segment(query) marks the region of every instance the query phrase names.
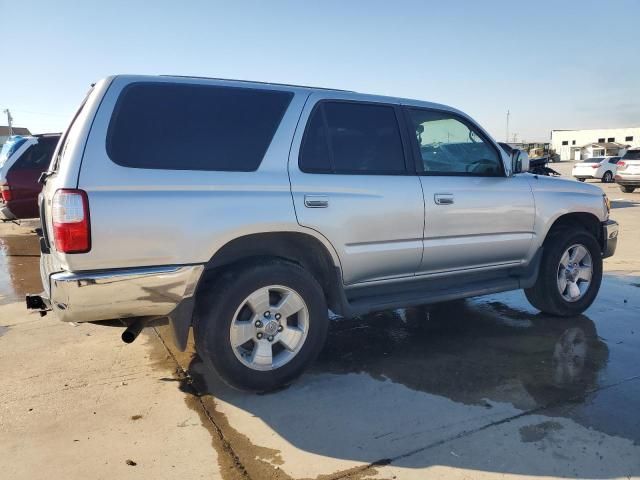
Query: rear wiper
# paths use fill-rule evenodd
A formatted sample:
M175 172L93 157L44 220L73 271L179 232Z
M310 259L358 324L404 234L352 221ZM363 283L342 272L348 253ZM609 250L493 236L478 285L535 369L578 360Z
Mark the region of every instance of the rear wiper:
M48 178L56 172L54 171L45 171L41 173L38 179L38 183L42 185L45 185Z

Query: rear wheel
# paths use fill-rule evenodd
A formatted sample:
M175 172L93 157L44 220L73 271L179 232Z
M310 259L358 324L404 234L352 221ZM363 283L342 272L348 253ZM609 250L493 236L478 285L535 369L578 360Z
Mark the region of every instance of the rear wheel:
M268 391L285 385L297 378L315 358L323 347L328 327L328 310L322 289L314 277L298 265L282 261L274 260L229 271L200 290L197 306L197 319L194 331L197 351L207 365L215 370L226 383L240 389L256 391Z
M526 297L533 306L545 313L558 316L572 316L580 314L586 310L594 300L599 290L602 277L602 258L598 242L588 231L576 231L564 228L551 233L545 244L539 274L534 287L525 290Z
M604 183L611 183L613 180L613 175L611 171L606 171L603 176L601 181Z
M619 185L621 191L625 193L633 193L636 187L635 186Z

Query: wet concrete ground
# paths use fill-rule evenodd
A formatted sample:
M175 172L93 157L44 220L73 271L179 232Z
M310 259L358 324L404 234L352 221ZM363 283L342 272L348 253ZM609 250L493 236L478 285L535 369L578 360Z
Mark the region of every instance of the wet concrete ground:
M60 382L84 379L76 395L83 395L95 385L101 388L89 405L80 401L72 416L60 416L56 424L59 438L80 433L102 440L99 449L73 450L65 442L60 460L80 455L85 469L58 465L54 454L43 458L50 472L64 472L69 479L81 472L101 472L96 477L192 478L196 476L231 478L493 478L500 476L583 478L640 478L640 264L636 246L640 233L640 194L621 194L608 184L604 188L615 201L613 216L623 225L618 255L606 262L602 289L594 305L582 316L569 319L546 317L529 306L522 292L510 292L432 307L383 312L352 320L332 321L327 345L310 371L291 387L266 395L249 395L227 388L216 375L208 372L192 349L184 353L174 350L165 327L147 329L142 340L125 347L119 340L120 330L85 324L66 332L67 325L25 314L16 303L28 291L38 291L37 243L24 227L0 226L0 370L20 368L37 371L37 378L60 375ZM4 379L5 400L0 421L0 451L29 452L36 457L51 441L34 422L28 429L19 417L40 385ZM39 355L29 359L30 341L40 321L65 343L63 356L55 343L38 342ZM7 457L0 454L0 469L17 472L12 478L39 478L39 470L17 469ZM131 408L98 419L90 412L112 407L109 399L114 395ZM96 375L86 369L97 348L109 374ZM135 469L118 456L117 469L110 460L124 449L137 457ZM180 462L165 461L167 443L181 446ZM106 364L127 355L127 367L114 370ZM145 404L156 405L152 424L142 411ZM16 363L1 350L18 348L23 343ZM158 404L149 391L160 388L167 399ZM137 361L145 375L132 375ZM67 401L73 401L73 393L62 387ZM40 367L34 358L52 358ZM46 398L55 403L57 397L52 393ZM197 462L184 461L190 454Z

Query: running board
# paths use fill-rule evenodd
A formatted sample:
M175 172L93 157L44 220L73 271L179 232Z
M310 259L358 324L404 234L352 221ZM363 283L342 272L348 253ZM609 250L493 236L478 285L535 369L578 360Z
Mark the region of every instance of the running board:
M480 272L462 272L445 276L416 277L382 284L353 286L343 291L342 306L342 314L346 317L350 317L378 311L436 303L526 288L530 287L534 284L538 274L540 260L543 253L540 248L530 263L526 267L510 268Z
M387 294L373 293L353 298L347 297L351 317L375 311L381 311L404 307L409 307L453 300L519 289L520 285L517 279L505 277L490 281L486 280L472 283L461 283L456 286L441 288L435 288L438 282L429 282L421 287L412 284L411 289L397 292L388 292Z

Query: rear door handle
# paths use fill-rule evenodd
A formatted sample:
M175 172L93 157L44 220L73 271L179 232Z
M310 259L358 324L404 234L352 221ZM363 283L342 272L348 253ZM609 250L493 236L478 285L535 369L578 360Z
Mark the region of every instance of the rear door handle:
M453 194L445 193L436 193L434 196L434 200L437 205L449 205L454 204L454 196Z
M327 208L329 204L328 196L324 195L304 195L304 203L306 207L311 208Z

